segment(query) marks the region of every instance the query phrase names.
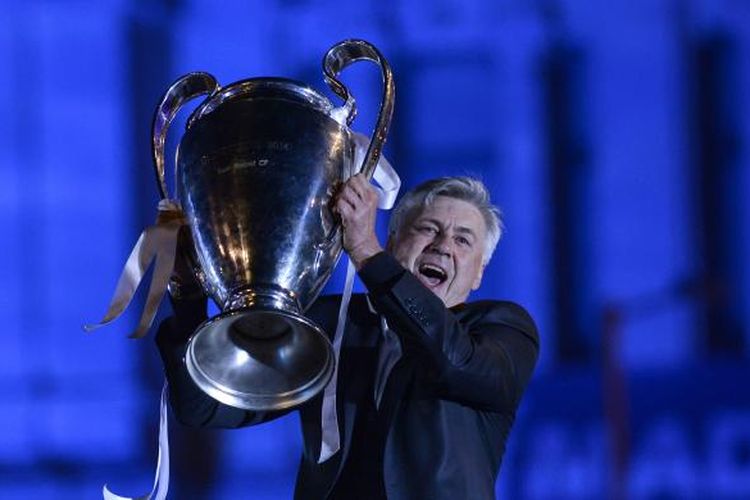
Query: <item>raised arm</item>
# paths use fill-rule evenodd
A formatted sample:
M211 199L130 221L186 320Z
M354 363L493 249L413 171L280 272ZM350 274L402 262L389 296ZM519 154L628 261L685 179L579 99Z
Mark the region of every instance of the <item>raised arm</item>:
M539 339L533 320L521 306L510 302L483 301L446 308L442 301L385 251L369 259L359 272L378 311L384 315L390 326L400 337L405 348L419 365L421 376L430 380L438 396L485 410L505 412L515 409L536 364L539 350Z

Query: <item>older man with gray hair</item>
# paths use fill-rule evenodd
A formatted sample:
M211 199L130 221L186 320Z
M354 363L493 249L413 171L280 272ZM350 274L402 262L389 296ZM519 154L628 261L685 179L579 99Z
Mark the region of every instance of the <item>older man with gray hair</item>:
M495 482L517 407L538 358L539 341L534 322L522 307L511 302L490 300L466 302L471 291L479 287L487 264L502 234L500 211L490 203L488 191L480 181L467 177L448 177L427 181L405 195L393 213L384 250L374 232L378 195L363 175L351 177L339 192L334 209L342 220L344 247L369 293L352 295L341 347L333 423L326 421L322 395L299 407L304 443L294 498L302 499L494 499ZM228 407L203 394L191 381L182 362L186 339L205 317L205 298L201 308L193 299L173 300L175 316L162 324L157 338L172 389L171 402L178 420L188 425L204 427L239 427L264 422L281 414L259 414ZM320 297L306 313L327 332L334 332L341 296ZM332 424L339 444L321 459L321 451L329 446L325 436Z

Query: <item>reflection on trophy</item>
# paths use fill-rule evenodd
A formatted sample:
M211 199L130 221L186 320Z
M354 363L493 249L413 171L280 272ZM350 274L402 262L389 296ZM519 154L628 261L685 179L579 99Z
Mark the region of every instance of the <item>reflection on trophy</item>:
M224 404L251 410L281 410L303 403L324 388L333 373L334 359L331 344L319 326L304 316L304 311L314 301L331 274L341 253L341 232L328 206L337 185L360 170L370 177L378 161L393 109L394 89L390 67L376 48L364 41L350 40L334 45L323 58L323 72L329 87L346 102L337 108L325 96L305 84L281 78L253 78L222 87L207 73L191 73L177 80L165 94L155 114L153 129L153 155L162 198L169 198L164 175L164 143L168 127L182 104L198 96L206 96L189 118L178 147L175 184L192 235L195 273L206 292L223 311L200 326L190 339L185 360L190 375L201 389ZM363 165L355 165L353 133L348 127L356 115L355 101L337 77L344 68L359 59L376 62L382 71L383 91L378 120Z

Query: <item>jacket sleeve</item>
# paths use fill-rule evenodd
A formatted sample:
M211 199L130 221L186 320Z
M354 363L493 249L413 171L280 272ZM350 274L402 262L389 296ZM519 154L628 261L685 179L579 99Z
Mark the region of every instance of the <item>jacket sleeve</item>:
M206 298L195 300L172 300L173 315L162 322L156 336L156 342L164 365L166 378L169 384L169 400L173 413L178 421L186 426L208 428L234 428L257 424L279 417L287 412L251 412L220 403L206 394L194 383L187 370L184 360L188 338L206 318Z
M533 320L521 306L510 302L484 301L448 308L411 273L402 267L392 256L384 252L370 259L360 270L360 277L365 284L376 307L400 337L405 351L416 359L420 376L430 381L438 397L459 402L483 410L501 412L514 412L537 362L539 347L539 338Z

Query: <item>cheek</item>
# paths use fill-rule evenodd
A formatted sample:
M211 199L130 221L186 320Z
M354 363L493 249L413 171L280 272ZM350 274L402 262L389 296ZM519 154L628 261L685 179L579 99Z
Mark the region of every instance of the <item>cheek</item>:
M390 253L405 267L410 268L419 253L414 250L418 246L414 239L409 237L405 237L397 242L390 246Z
M460 265L461 274L463 275L461 280L470 283L473 287L481 277L483 268L481 256L478 257L473 255L463 260Z
M400 242L398 246L399 250L402 254L414 256L421 252L422 248L424 247L423 243L420 238L411 236L405 238Z

